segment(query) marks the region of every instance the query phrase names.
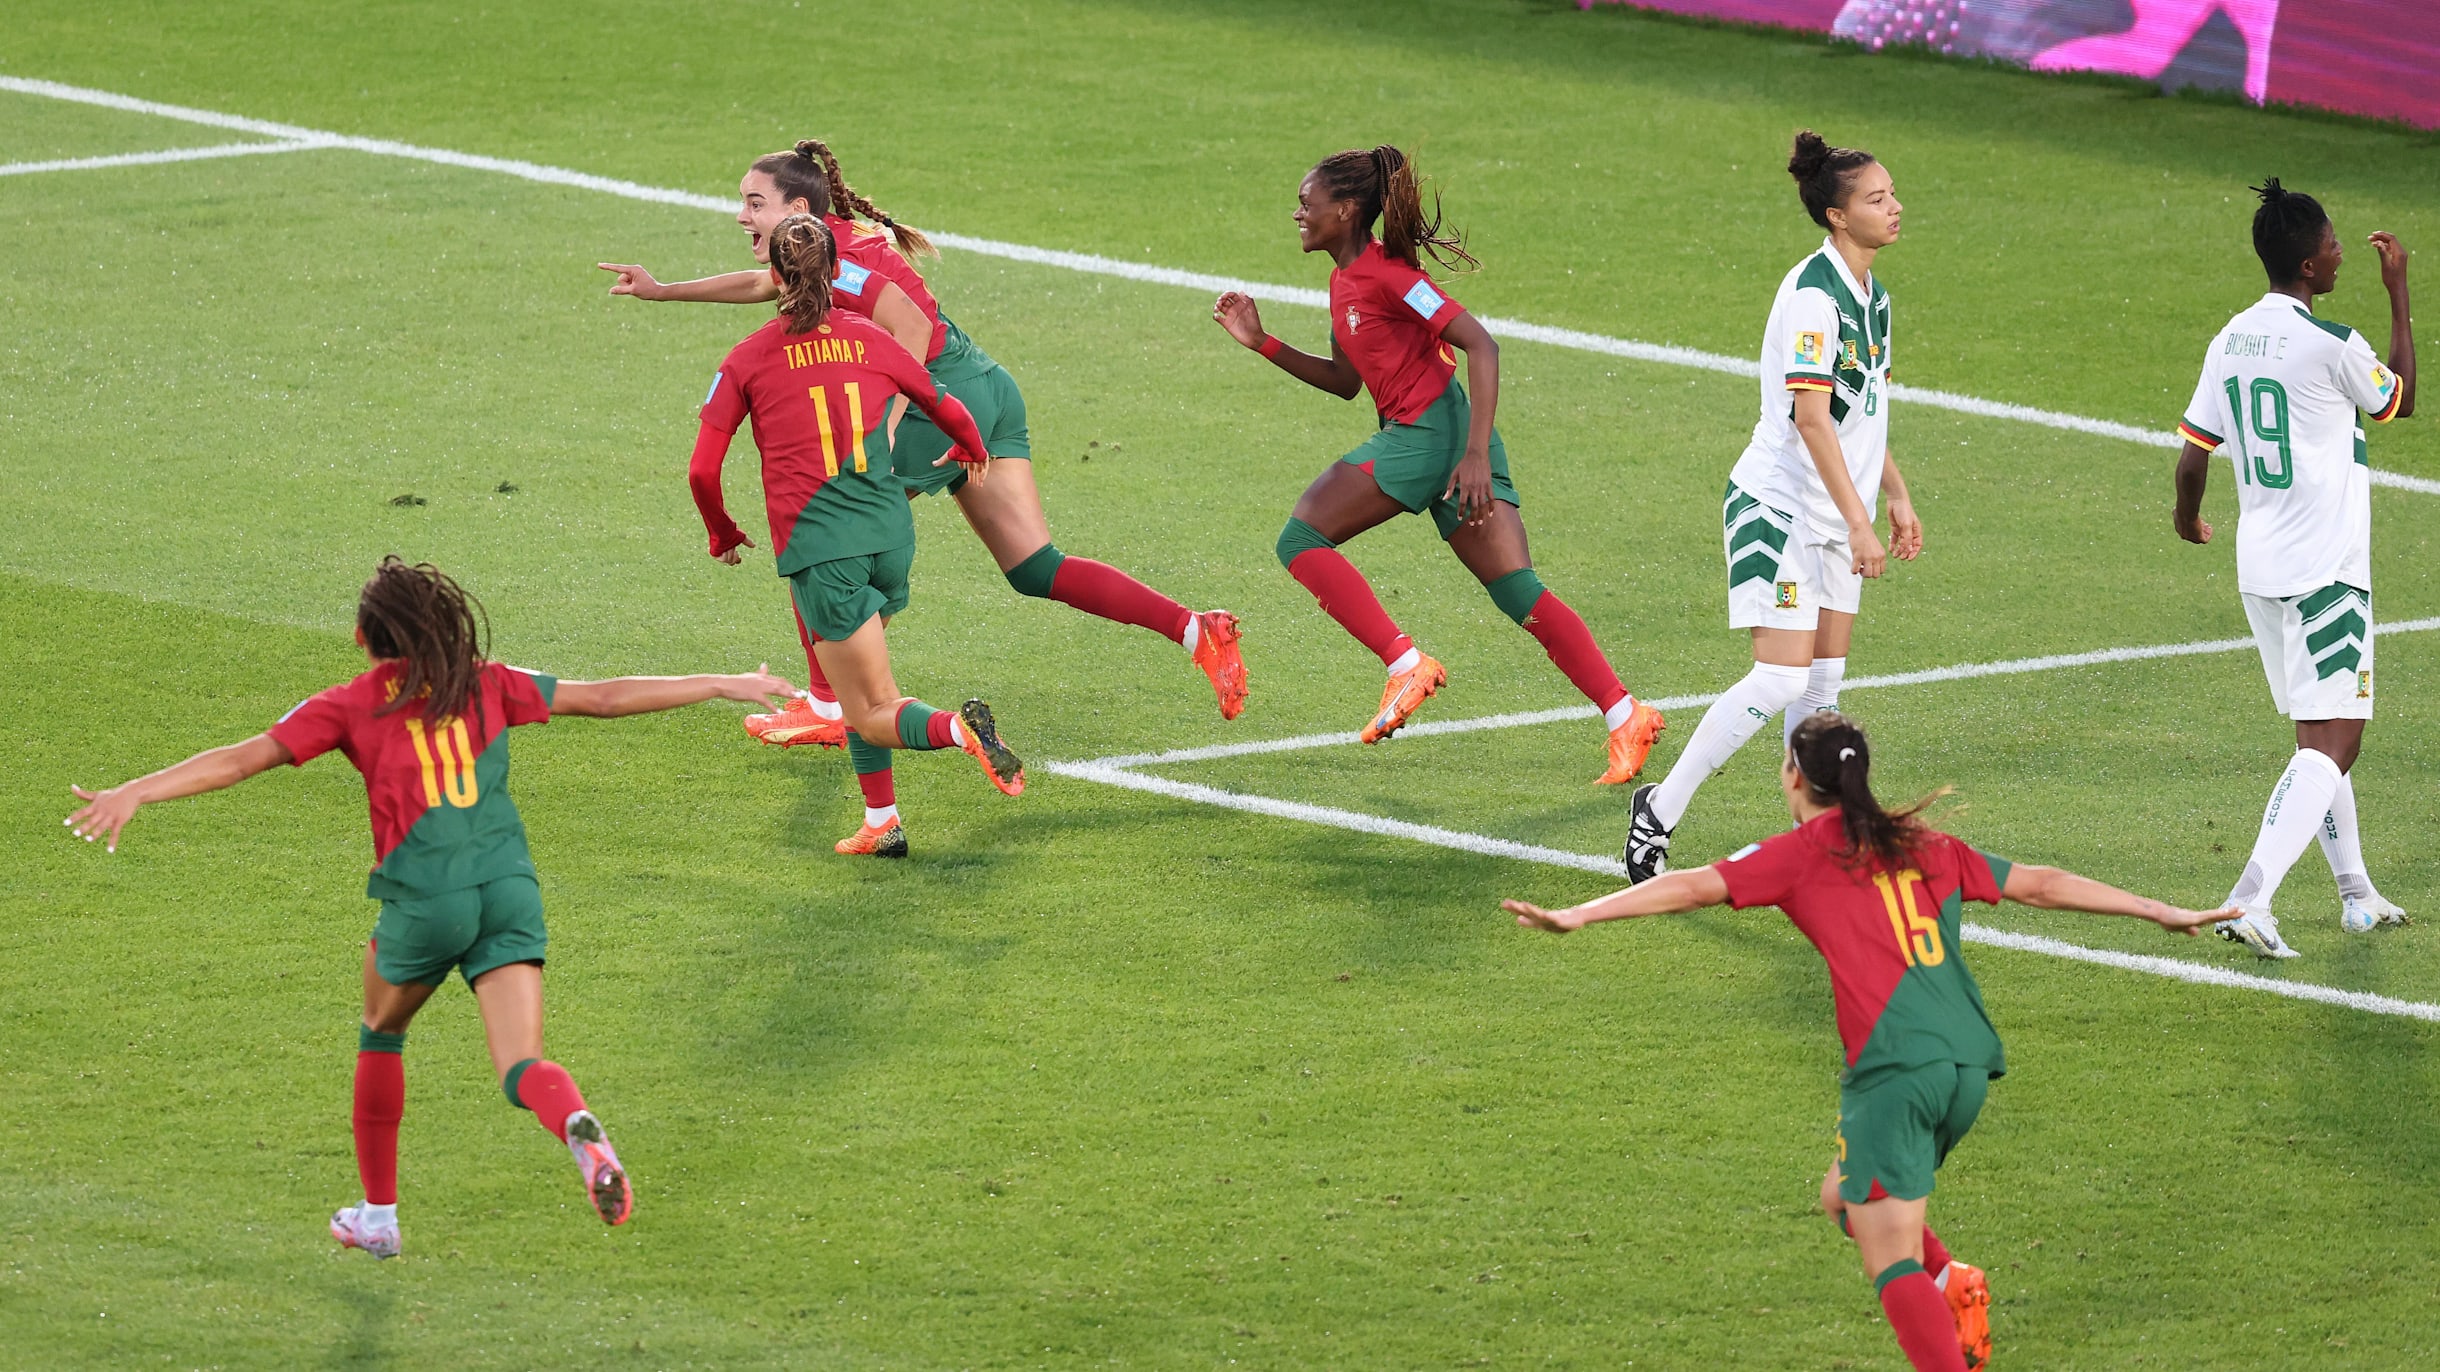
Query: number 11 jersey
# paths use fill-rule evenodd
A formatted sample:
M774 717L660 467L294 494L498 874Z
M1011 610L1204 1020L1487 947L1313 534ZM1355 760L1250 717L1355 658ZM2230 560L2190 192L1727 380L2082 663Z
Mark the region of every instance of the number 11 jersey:
M2312 315L2291 296L2273 291L2233 318L2210 343L2195 392L2178 429L2182 438L2207 452L2226 451L2234 463L2238 484L2237 571L2240 592L2277 599L2302 595L2339 583L2369 593L2371 532L2368 455L2360 411L2380 423L2395 417L2404 387L2356 330Z

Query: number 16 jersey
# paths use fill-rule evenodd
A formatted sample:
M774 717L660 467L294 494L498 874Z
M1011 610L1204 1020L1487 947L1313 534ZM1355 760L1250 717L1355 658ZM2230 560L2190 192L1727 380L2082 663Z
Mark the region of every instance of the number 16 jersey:
M2212 341L2178 432L2205 452L2228 452L2236 469L2239 507L2236 549L2239 590L2254 595L2284 599L2340 583L2369 593L2371 534L2368 455L2359 410L2381 423L2394 417L2403 397L2403 386L2354 329L2316 317L2289 295L2273 291L2231 320Z

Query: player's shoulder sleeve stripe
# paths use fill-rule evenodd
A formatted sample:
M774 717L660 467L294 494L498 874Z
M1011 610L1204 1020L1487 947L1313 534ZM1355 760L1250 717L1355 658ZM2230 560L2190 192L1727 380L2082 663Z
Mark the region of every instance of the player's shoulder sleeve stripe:
M2223 439L2196 425L2190 420L2182 420L2178 426L2178 433L2187 441L2207 452L2213 451L2223 443Z
M1826 376L1807 373L1791 373L1786 376L1786 388L1791 391L1802 390L1832 392L1835 388L1831 379Z
M701 403L703 405L709 405L718 392L725 376L725 368L721 371L717 371Z
M2321 330L2342 343L2347 342L2355 336L2355 332L2350 326L2318 317L2302 307L2295 307L2295 313Z
M2394 419L2402 406L2404 388L2401 384L2393 386L2389 401L2382 410L2370 416L2374 423L2387 423Z

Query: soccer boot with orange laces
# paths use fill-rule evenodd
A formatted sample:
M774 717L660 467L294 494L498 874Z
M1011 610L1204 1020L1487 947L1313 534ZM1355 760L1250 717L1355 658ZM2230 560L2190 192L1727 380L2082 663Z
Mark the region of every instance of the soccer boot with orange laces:
M625 1223L632 1213L633 1197L629 1180L599 1121L586 1109L571 1113L565 1124L567 1146L581 1169L589 1201L605 1223L614 1226Z
M843 719L827 719L815 713L809 696L800 694L779 712L749 714L744 717L743 727L750 736L765 744L784 747L811 745L832 748L845 748L846 731Z
M1195 614L1199 637L1191 660L1210 677L1224 720L1235 720L1242 712L1249 694L1247 672L1238 646L1241 635L1236 618L1226 611L1216 610Z
M1362 743L1373 744L1390 736L1406 724L1412 713L1445 684L1448 675L1437 660L1419 653L1416 665L1405 672L1392 675L1387 681L1378 711L1360 733Z
M1993 1350L1988 1313L1991 1295L1983 1270L1953 1259L1948 1266L1944 1294L1952 1312L1966 1367L1971 1371L1988 1367Z
M998 734L990 706L980 699L969 699L959 708L958 715L964 737L963 748L978 761L987 776L998 789L1010 796L1020 795L1026 786L1021 760Z
M1622 784L1633 779L1640 771L1665 724L1661 711L1637 700L1628 719L1610 732L1608 743L1608 767L1597 780L1597 784L1606 785Z
M905 858L909 852L907 839L900 821L893 819L880 826L863 824L855 836L838 841L833 850L840 855L866 855L885 858Z

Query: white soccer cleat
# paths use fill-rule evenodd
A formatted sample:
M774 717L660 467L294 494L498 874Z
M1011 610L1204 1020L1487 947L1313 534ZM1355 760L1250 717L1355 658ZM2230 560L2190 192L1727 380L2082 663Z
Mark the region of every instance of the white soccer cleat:
M2298 953L2282 940L2275 917L2266 906L2239 905L2243 913L2236 919L2221 923L2215 927L2222 938L2241 943L2250 948L2262 959L2288 959L2298 957Z
M344 1247L363 1249L377 1259L396 1257L402 1249L400 1231L394 1218L383 1225L364 1222L360 1206L349 1206L336 1211L330 1220L330 1231L335 1240Z
M571 1114L565 1124L567 1146L582 1172L588 1199L604 1223L614 1226L625 1223L632 1213L633 1199L630 1183L599 1122L589 1111L581 1110Z
M2376 894L2367 900L2350 896L2342 897L2341 927L2347 932L2361 934L2370 932L2383 925L2402 925L2409 922L2405 912L2399 907Z

